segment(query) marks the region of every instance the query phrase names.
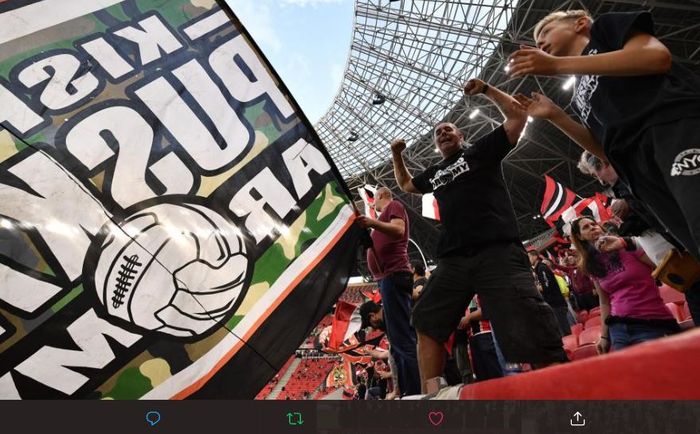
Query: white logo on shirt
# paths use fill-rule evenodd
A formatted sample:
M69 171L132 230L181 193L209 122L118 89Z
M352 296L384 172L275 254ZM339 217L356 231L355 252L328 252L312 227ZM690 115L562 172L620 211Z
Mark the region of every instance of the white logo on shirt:
M594 93L597 89L599 81L599 75L582 75L575 90L573 101L580 113L583 122L586 123L591 110L591 105L590 101ZM598 53L598 49L593 49L586 54L589 55L593 55Z
M700 149L696 148L691 148L679 153L674 160L671 169L671 176L680 176L678 175L690 176L695 175L700 173Z
M438 170L430 181L434 190L451 182L459 176L469 171L469 167L463 155L459 159L444 169Z

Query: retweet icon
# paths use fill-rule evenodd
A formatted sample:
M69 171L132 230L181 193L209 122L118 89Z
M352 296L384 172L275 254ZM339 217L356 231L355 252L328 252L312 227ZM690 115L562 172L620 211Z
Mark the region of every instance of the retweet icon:
M242 235L237 227L215 212L201 205L189 204L160 204L138 211L119 225L108 224L103 227L104 238L99 246L93 282L97 296L109 315L130 323L145 331L155 331L179 337L193 337L207 333L228 317L245 294L252 272Z

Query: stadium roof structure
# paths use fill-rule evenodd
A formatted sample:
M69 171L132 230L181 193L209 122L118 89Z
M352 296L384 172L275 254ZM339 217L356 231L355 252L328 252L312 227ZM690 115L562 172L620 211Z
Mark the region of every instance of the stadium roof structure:
M408 208L412 226L411 235L428 257L434 252L438 223L421 217L421 197L400 192L394 180L388 143L394 138L406 138L409 147L404 155L409 171L415 173L440 160L432 142L432 128L441 121L452 121L464 131L467 141L476 139L502 122L501 113L484 97L464 97L461 90L466 79L478 77L510 93L540 91L568 109L573 86L568 77L511 79L506 73L507 57L522 44L533 45L532 30L539 20L553 10L587 9L595 16L605 12L647 9L653 12L658 37L671 49L675 59L700 73L700 0L643 1L639 0L607 1L483 0L471 1L395 0L356 0L354 30L343 81L331 106L315 127L352 191L366 183L388 186ZM528 239L549 229L538 213L544 189L543 175L548 174L583 197L602 189L598 183L579 173L576 165L581 149L545 121L534 120L527 127L517 147L504 161L504 171L523 239Z

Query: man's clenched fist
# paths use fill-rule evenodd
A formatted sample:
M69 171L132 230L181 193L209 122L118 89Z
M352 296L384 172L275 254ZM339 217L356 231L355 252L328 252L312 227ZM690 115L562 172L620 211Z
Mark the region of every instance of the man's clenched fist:
M396 153L400 153L406 148L406 144L405 140L401 139L394 139L391 143L391 148L392 152Z

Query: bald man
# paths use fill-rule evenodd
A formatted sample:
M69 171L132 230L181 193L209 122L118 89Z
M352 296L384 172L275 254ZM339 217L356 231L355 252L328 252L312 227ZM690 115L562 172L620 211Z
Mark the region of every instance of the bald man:
M364 216L358 217L359 223L364 227L373 229L371 235L374 246L367 251L368 266L374 278L378 282L382 299L384 327L390 344L390 352L395 361L399 383L399 389L402 395L415 395L420 393L420 381L416 353L416 334L410 323L410 315L413 277L407 251L409 234L409 220L404 206L393 198L391 191L384 186L376 191L374 207L380 216L377 220Z
M463 133L452 123L441 123L434 129L434 142L443 159L414 178L407 171L401 154L407 145L401 139L391 143L396 181L403 191L418 194L433 192L439 206L442 226L438 247L438 263L414 308L412 318L418 340L418 357L423 391L428 380L442 375L445 359L443 344L456 328L475 292L479 294L484 318L489 319L507 362L543 365L566 360L557 321L552 310L545 302L535 286L526 253L520 241L516 220L501 168L502 161L517 143L527 120L523 107L511 96L477 79L467 81L464 91L469 96L483 95L493 101L506 117L503 124L471 145L465 144Z

